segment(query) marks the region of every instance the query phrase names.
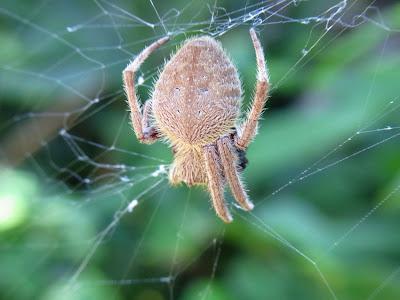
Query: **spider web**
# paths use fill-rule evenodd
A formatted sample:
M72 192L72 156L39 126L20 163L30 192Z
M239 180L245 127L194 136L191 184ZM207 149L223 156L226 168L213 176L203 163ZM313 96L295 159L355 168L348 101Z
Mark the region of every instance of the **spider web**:
M89 2L45 0L32 4L3 1L0 7L1 22L7 26L0 33L4 44L0 70L2 96L0 156L3 164L0 220L8 220L12 214L19 214L18 226L1 237L1 297L17 299L179 299L281 298L283 294L292 299L354 299L354 295L367 299L393 299L399 296L400 240L397 233L400 181L399 167L400 101L396 83L386 84L399 68L399 5L369 1L300 1L296 0L227 2L215 1L164 2L151 0L142 2L93 0ZM150 58L140 70L138 81L141 98L146 99L165 57L185 38L194 34L207 34L221 40L241 71L253 57L248 32L249 27L256 27L263 42L272 80L272 94L259 135L249 150L250 165L244 174L256 206L252 213L243 212L228 197L235 219L234 225L224 225L215 217L204 191L197 189L173 188L168 185L167 174L172 157L165 145L157 144L151 147L138 144L131 129L121 81L121 70L145 46L165 35L171 35L171 41ZM345 192L345 181L364 181L367 177L387 183L382 191L366 185L361 195ZM290 113L276 103L292 95L281 95L280 90L302 92ZM247 105L255 74L242 72ZM289 39L297 51L274 49L274 45ZM236 263L232 255L245 257L242 264ZM378 164L382 155L388 156L383 167ZM310 78L312 67L323 65ZM352 200L361 198L362 205L355 205ZM276 261L288 261L282 268ZM341 77L345 69L351 77ZM364 55L369 61L359 61Z

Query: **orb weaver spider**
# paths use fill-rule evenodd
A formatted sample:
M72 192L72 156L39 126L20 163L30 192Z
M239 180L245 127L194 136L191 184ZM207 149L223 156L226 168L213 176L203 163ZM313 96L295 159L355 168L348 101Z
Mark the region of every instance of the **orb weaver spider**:
M252 210L254 206L249 199L239 175L246 165L245 151L257 132L257 125L267 99L269 88L269 79L262 47L254 29L249 29L256 56L258 73L254 97L251 108L243 122L239 120L242 97L241 84L237 70L224 51L220 43L208 36L193 37L187 40L183 44L164 66L154 87L151 99L146 101L142 109L136 95L135 78L136 73L146 58L158 48L170 39L165 36L143 50L123 71L123 81L131 113L132 126L138 140L143 143L150 144L161 138L169 142L173 150L174 160L169 171L169 181L174 185L183 182L189 186L198 185L207 185L214 208L218 216L227 223L233 220L224 199L224 185L228 184L235 199L244 210Z

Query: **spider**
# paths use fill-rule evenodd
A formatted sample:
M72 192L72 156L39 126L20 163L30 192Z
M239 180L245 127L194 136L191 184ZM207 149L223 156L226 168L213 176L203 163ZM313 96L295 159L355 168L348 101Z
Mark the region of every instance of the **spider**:
M211 37L201 36L188 39L166 63L155 84L151 99L146 101L142 109L136 95L135 84L135 74L148 56L168 41L169 37L163 37L143 50L123 71L124 86L130 108L132 126L138 140L143 143L150 144L161 138L169 143L173 149L174 159L169 171L169 181L173 185L183 182L188 186L199 185L207 185L211 197L212 203L217 215L225 222L229 223L233 220L224 199L224 187L227 182L235 199L244 210L252 210L254 206L249 199L239 175L246 166L245 152L257 131L258 121L262 113L269 89L269 80L262 47L254 29L250 29L250 34L255 51L258 71L256 88L252 105L244 121L240 122L240 111L242 99L241 83L237 70L224 51L220 43Z

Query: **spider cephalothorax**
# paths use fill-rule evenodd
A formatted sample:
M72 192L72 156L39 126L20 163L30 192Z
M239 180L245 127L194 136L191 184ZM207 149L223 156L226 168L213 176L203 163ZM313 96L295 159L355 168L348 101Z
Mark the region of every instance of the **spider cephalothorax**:
M217 214L226 222L230 222L232 218L226 205L223 194L225 182L229 184L233 195L244 210L251 210L253 206L244 189L238 173L246 167L247 161L245 151L257 130L257 123L267 98L269 84L263 52L255 31L251 28L250 32L256 53L258 72L258 78L254 101L246 119L240 124L239 120L242 94L238 72L220 45L215 39L205 36L188 39L165 65L154 88L152 99L146 101L142 110L136 96L134 80L135 73L146 58L156 49L169 40L167 37L160 39L142 51L124 71L123 76L127 96L131 111L131 117L133 128L138 139L144 143L152 143L161 137L168 140L173 148L174 160L170 168L169 179L172 184L183 182L189 185L207 185Z

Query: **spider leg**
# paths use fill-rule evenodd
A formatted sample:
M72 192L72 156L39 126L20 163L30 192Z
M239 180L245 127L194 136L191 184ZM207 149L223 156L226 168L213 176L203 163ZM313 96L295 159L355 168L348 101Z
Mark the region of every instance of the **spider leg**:
M221 158L222 165L224 170L224 173L230 187L232 193L234 197L243 209L248 210L252 210L254 206L252 202L250 201L241 181L237 170L238 158L233 148L232 140L228 137L221 137L217 142L218 151Z
M224 222L228 223L232 221L233 219L225 203L224 196L224 182L222 176L221 164L218 155L217 150L215 145L209 145L204 147L204 151L206 170L208 181L208 186L214 208L217 214Z
M150 143L155 142L159 137L159 135L157 131L154 127L150 125L150 119L152 112L152 100L150 99L145 102L145 103L143 107L143 112L142 123L143 133L149 144Z
M253 101L252 106L244 122L239 130L239 134L235 142L235 144L238 148L243 150L247 148L257 131L258 120L260 117L264 107L266 101L269 88L269 78L262 47L260 42L253 28L250 29L250 33L255 51L256 55L258 72L257 77L257 82Z
M135 77L136 73L142 64L148 56L158 48L169 40L169 37L163 37L152 44L146 48L127 66L123 72L124 89L128 99L128 103L130 107L131 113L131 119L133 128L136 136L140 142L145 143L150 143L154 142L157 138L155 128L148 127L148 117L142 117L142 111L141 106L136 95L135 82ZM147 109L144 113L146 114L151 110Z

